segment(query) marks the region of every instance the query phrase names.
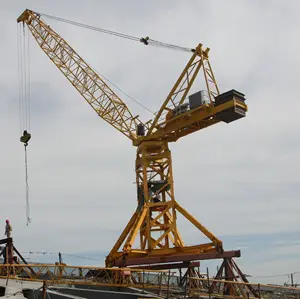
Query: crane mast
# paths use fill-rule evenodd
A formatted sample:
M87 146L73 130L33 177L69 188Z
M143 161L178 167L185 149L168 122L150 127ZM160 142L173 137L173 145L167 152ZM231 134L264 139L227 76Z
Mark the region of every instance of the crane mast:
M187 135L220 122L229 123L245 116L247 108L243 94L233 90L221 95L208 58L209 48L205 49L199 44L152 122L142 123L138 118L133 116L125 104L100 77L75 51L62 37L41 20L40 15L30 10L25 10L17 21L25 23L41 48L62 73L92 107L99 116L130 139L137 150L135 167L137 192L137 208L121 235L106 258L106 266L126 266L163 263L189 262L195 260L218 258L228 258L241 255L239 251L224 251L222 242L182 207L175 199L171 152L168 146L168 142L174 142ZM204 244L186 246L177 226L177 218L179 213L183 216L207 238L208 242ZM198 93L189 97L189 103L185 103L191 86L202 67L208 95L208 101L204 101Z

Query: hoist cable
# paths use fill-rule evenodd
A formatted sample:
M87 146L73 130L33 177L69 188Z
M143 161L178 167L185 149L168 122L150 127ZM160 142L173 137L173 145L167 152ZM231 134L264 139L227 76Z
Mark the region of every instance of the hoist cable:
M27 105L28 113L28 129L30 132L31 128L31 117L30 113L31 107L31 89L30 84L31 80L30 71L30 43L29 32L27 28L27 60L26 58L27 63L27 67L28 75L27 73L28 83L28 107Z
M164 47L169 48L175 50L190 52L193 52L194 50L190 48L179 46L158 41L151 39L150 39L147 41L151 44L150 45L158 47Z
M132 97L127 93L120 88L108 79L102 74L101 74L96 70L94 69L95 72L102 77L108 82L121 92L127 96L128 98L132 100L146 110L152 114L154 115L156 114L144 105Z
M27 221L26 225L29 225L27 224L31 223L30 213L29 198L29 193L28 176L28 169L27 152L27 145L24 146L25 152L25 175L26 193L26 215Z
M23 128L23 117L22 110L23 112L22 105L22 98L21 100L22 95L21 88L22 84L21 79L22 81L21 70L21 61L20 42L20 32L19 28L20 28L19 24L17 24L17 40L18 58L18 87L19 105L19 117L20 133L21 135Z
M136 41L140 41L140 38L117 32L101 28L85 24L69 20L58 17L52 16L47 14L36 12L41 16L43 16L48 18L51 19L62 22L77 26L96 31L112 35L127 39Z
M28 126L27 107L27 73L26 54L26 47L25 30L25 26L23 26L23 35L22 42L23 60L22 58L23 65L22 69L23 73L22 75L24 79L23 86L24 103L24 107L25 121L24 119L25 124L25 128L29 127Z
M17 28L18 50L18 72L19 94L19 107L20 127L21 135L23 132L23 136L21 136L21 142L23 142L25 146L25 172L26 204L26 215L27 225L32 222L30 216L29 195L28 172L27 147L28 142L32 136L27 131L30 127L30 84L29 47L29 33L26 39L25 28L24 24L22 29L19 25Z
M29 78L28 80L29 72L29 68L27 64L27 56L29 55L27 47L28 47L26 42L25 35L25 25L23 28L23 32L19 30L18 29L19 40L18 47L19 59L18 64L19 62L19 75L20 81L19 79L20 84L19 88L20 100L21 127L21 131L25 129L25 128L28 129L29 125Z
M37 14L44 17L76 26L92 30L111 35L138 42L141 42L146 45L151 45L157 47L161 47L182 51L193 52L194 50L189 48L183 47L154 40L147 37L145 40L145 38L141 38L134 36L110 30L81 23L50 15L42 13L37 12ZM152 114L155 115L155 113L138 101L133 98L114 84L106 78L101 74L100 73L101 76L116 88L124 94L129 98L145 109Z
M40 15L51 19L62 22L77 26L96 31L116 36L123 38L132 40L140 42L140 38L120 33L100 28L80 23L68 20L53 16L41 13L37 13ZM102 77L113 86L139 105L152 114L155 115L155 113L138 101L125 92L120 88L108 79L102 74L101 74L96 70L94 69L95 72Z
M24 74L23 70L24 66L23 45L22 33L21 30L22 30L19 26L18 35L18 50L19 58L18 63L19 63L18 67L19 81L19 98L20 118L20 132L21 134L25 126L25 118L26 116L24 110L25 105L24 92Z
M140 42L146 45L152 45L157 47L161 47L188 52L194 52L194 49L175 45L162 42L151 39L148 36L146 39L114 31L109 30L102 28L89 25L77 22L54 16L42 13L36 12L41 16L42 16L58 21L70 24L76 26L92 30L111 35L135 41Z

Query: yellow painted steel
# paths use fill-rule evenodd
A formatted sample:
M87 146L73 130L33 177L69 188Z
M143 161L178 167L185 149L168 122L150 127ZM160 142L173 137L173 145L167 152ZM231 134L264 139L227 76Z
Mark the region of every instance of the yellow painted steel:
M98 286L134 287L137 288L157 288L166 287L167 283L166 270L152 270L125 268L112 268L83 266L72 266L56 263L58 264L0 264L0 278L7 279L12 279L25 281L44 282L48 285L61 284L83 285ZM161 280L161 284L157 283Z
M126 258L157 256L175 256L179 253L198 254L209 252L222 252L222 242L201 224L175 201L173 182L171 152L168 147L168 142L164 141L143 141L138 148L136 162L136 167L137 187L144 190L144 196L138 198L138 207L135 213L139 213L140 217L137 217L130 230L122 234L116 244L120 244L124 242L123 248L120 252L120 247L115 246L106 259L106 266L115 265L115 262L122 256L122 252L126 252ZM182 238L179 233L177 226L177 212L185 218L195 227L203 233L211 242L206 244L198 245L190 247L185 246ZM151 196L147 191L149 181L155 181L156 179L167 183L160 188L160 202L153 202L154 195ZM140 233L140 251L131 251L138 230ZM126 234L128 235L126 243L123 241ZM151 214L150 218L146 217Z
M218 248L222 248L222 242L216 237L206 228L190 214L177 203L176 204L176 209L183 215L195 226L208 238L215 244L213 245L220 247Z
M27 10L18 18L18 22L22 22L26 23L32 34L41 48L45 53L76 89L91 106L99 116L126 136L133 140L136 138L136 125L142 122L138 118L133 116L126 105L103 80L62 37L52 30L50 26L46 25L40 18L38 14L30 10Z
M165 292L172 294L178 294L178 286L169 282L169 275L167 270L131 269L133 268L112 268L85 266L72 266L56 263L58 264L0 264L0 279L39 282L46 285L81 285L99 287L131 287L144 290L149 289ZM297 298L300 288L280 285L260 284L241 281L235 281L223 279L218 279L194 276L190 276L185 291L190 296L198 296L201 294L206 297L208 293L213 297L228 298L242 298L240 299L257 298L248 293L246 288L250 286L257 290L261 290L261 298L271 291L275 293L287 294L289 298ZM232 295L224 295L224 287L232 286L236 292ZM217 288L211 289L212 282L218 283Z
M152 140L160 140L162 139L171 142L177 141L179 138L185 136L189 134L220 122L219 120L216 120L214 116L218 113L230 108L237 107L241 107L247 111L248 109L246 104L236 99L235 99L218 106L215 106L211 104L203 105L195 109L191 110L187 112L174 117L169 120L165 121L164 125L159 126L155 132L150 135L143 137L137 137L137 139L133 141L133 145L138 145L145 141Z
M220 280L220 279L209 278L209 283L215 282L220 284L217 290L210 290L211 297L218 298L242 298L240 299L258 298L247 292L246 288L250 286L257 290L264 289L265 287L266 291L262 291L261 298L269 298L273 291L275 295L279 293L283 297L287 297L287 293L289 298L298 298L299 296L300 288L281 285L271 284L249 283L250 282L228 280L224 279ZM201 291L203 296L208 293L204 293L205 289L207 290L208 283L208 279L203 277L190 277L189 292L188 292L190 296L200 296ZM235 295L224 295L224 291L225 285L232 286L235 290ZM200 284L197 283L198 287L192 288L191 285L195 282L200 282Z
M213 100L220 92L209 61L209 48L205 49L199 44L161 107L154 120L145 123L145 136L136 136L137 125L142 123L138 118L133 116L125 104L100 77L75 51L62 37L41 20L40 15L30 10L25 10L17 21L25 23L41 48L51 60L96 112L99 116L126 136L132 140L133 145L137 147L136 161L135 165L138 206L136 210L106 259L106 266L115 266L117 260L129 258L157 256L170 256L179 253L187 253L200 254L206 252L217 252L222 251L222 242L209 231L175 201L171 153L167 143L176 141L182 137L220 122L216 117L217 113L236 107L241 107L247 112L247 105L237 99L215 106ZM205 82L210 102L199 107L176 116L171 115L174 108L183 103L191 87L202 67ZM212 242L210 243L186 247L177 226L177 213L184 217ZM139 233L139 246L134 244Z

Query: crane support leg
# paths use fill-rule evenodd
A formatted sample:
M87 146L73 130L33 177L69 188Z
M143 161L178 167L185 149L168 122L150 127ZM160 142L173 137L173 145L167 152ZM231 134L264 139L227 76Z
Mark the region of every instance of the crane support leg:
M127 106L108 85L83 59L65 40L41 19L41 14L26 9L16 21L26 25L42 50L86 101L102 119L129 138L137 148L136 165L137 209L106 259L106 266L122 266L160 263L185 262L213 258L229 258L240 255L239 251L229 252L224 252L222 242L175 201L171 153L168 147L168 142L174 142L185 136L220 122L230 123L245 116L247 111L244 95L234 90L221 94L209 61L209 48L204 49L201 43L197 46L181 74L152 122L143 123L131 113ZM208 239L208 243L192 246L186 246L177 226L177 216L181 216L185 219L204 236ZM209 101L202 101L202 97L195 102L191 100L189 95L192 85L202 67ZM25 131L20 141L27 145L31 135ZM185 102L188 95L190 102ZM144 37L143 42L148 40Z
M140 144L137 150L136 167L136 176L138 199L138 205L134 215L106 259L106 266L119 266L140 265L145 263L152 264L160 262L173 262L197 260L215 258L235 257L240 255L239 251L227 252L223 252L222 242L183 208L179 204L175 199L174 192L172 166L171 154L166 141L148 141ZM191 246L185 246L183 239L177 227L177 215L183 216L192 225L199 230L200 234L208 239L208 243ZM138 233L140 245L136 246Z
M212 292L216 293L223 289L223 295L240 297L245 298L249 298L250 296L256 298L260 297L257 291L249 282L238 266L232 258L224 258L223 262L218 271L210 287Z

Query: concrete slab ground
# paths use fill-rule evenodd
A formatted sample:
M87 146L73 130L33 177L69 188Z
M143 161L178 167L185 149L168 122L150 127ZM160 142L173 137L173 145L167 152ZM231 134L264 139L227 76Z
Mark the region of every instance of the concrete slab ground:
M14 280L10 279L8 280L4 279L0 279L0 287L1 289L5 288L5 297L8 297L12 299L16 298L17 299L25 298L23 295L22 290L25 289L32 289L34 290L39 288L42 287L42 283L34 282L29 282Z
M96 299L100 298L107 299L127 299L148 298L153 298L157 296L153 293L145 292L141 292L141 290L130 288L102 287L95 288L80 286L82 287L61 286L55 285L57 286L50 286L47 291L47 299ZM8 280L4 279L0 279L0 297L14 299L25 299L23 292L25 289L29 299L33 299L42 298L42 283L36 282L29 282L10 279Z

